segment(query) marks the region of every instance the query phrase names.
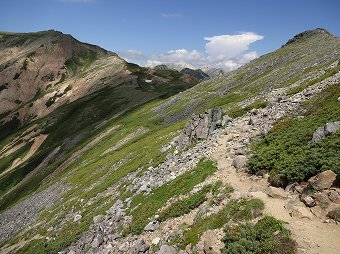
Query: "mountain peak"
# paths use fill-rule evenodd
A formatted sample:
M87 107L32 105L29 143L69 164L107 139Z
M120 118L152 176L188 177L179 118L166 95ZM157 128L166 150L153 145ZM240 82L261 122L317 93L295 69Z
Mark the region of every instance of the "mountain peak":
M286 46L293 43L297 43L302 41L306 39L314 36L325 35L331 36L334 37L334 35L333 35L326 30L327 29L321 28L317 28L312 30L307 30L296 35L292 38L288 40L288 42L284 45L282 47Z

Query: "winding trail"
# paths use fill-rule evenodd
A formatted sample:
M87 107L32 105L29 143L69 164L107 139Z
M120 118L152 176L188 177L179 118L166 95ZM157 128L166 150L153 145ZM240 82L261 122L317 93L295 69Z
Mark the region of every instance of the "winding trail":
M264 201L265 207L264 214L273 216L288 223L288 227L292 232L293 239L297 241L299 253L322 254L338 254L340 249L340 226L335 224L323 223L323 221L315 216L309 211L311 219L292 217L289 212L285 207L289 200L296 198L297 197L290 197L287 199L275 199L266 195L263 191L267 186L266 181L264 180L255 181L244 173L240 172L238 173L232 165L232 161L230 158L226 158L228 147L228 143L227 141L233 133L228 135L224 135L220 138L218 147L214 157L218 164L219 174L226 177L226 180L242 195L251 195ZM253 187L255 184L259 191L249 192L249 189ZM236 128L235 135L237 132Z

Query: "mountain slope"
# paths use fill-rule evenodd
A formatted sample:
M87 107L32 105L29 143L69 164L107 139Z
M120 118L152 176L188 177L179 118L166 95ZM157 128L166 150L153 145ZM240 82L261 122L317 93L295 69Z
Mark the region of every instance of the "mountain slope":
M192 251L207 251L204 246L217 250L232 239L222 239L224 225L236 228L225 232L238 232L239 226L261 216L262 212L290 222L294 238L299 234L304 236L297 239L300 248L305 247L302 240L311 238L312 247L321 246L321 251L331 253L338 250L336 237L339 230L335 224L325 224L318 218L306 224L303 218L292 217L283 206L287 204L280 199L270 198L263 192L267 185L267 179L256 176L250 177L245 173L234 170L239 164L232 161L239 155L248 156L251 142L258 139L278 120L287 114L297 114L305 102L313 103L313 99L327 91L331 91L333 97L339 96L339 72L340 40L329 34L316 30L305 32L308 36L251 62L237 70L204 82L169 98L161 98L134 108L118 116L99 114L92 125L86 125L79 129L74 125L84 119L95 105L100 104L98 110L105 110L109 104L102 99L107 93L90 95L60 108L45 118L32 123L31 128L45 124L48 136L44 144L46 151L42 156L44 163L39 166L27 163L24 170L33 172L27 179L44 179L35 193L30 193L29 186L23 180L13 192L5 194L0 202L2 210L14 205L1 214L1 239L4 243L2 250L26 253L82 252L119 251L123 253L135 251L154 253L164 244ZM216 118L216 126L221 126L205 140L195 140L183 150L179 149L178 144L188 130L186 123L193 113L203 113L198 117L193 117L193 123L209 122L219 115L205 109L221 106L224 115L228 114L235 119L224 118L225 126ZM281 222L265 217L263 221L271 221L263 227L275 235L263 235L267 242L253 243L258 247L266 243L287 243L284 250L295 251L295 245ZM2 148L11 143L12 148L19 139L28 139L21 129L1 141ZM320 232L334 232L328 236L315 238L315 233L299 231L303 227L310 229L319 228ZM305 216L313 216L306 207L298 208L290 214ZM261 223L247 225L261 231ZM140 73L140 67L128 66L135 73ZM46 168L50 172L39 175L39 168ZM237 235L240 246L246 240L250 240ZM65 131L71 131L60 139L59 137ZM23 195L26 200L15 203ZM298 200L297 193L290 193ZM281 245L271 245L279 249ZM141 73L142 80L147 80ZM117 91L108 94L113 96ZM22 229L29 224L30 228ZM257 122L253 114L257 114Z
M138 87L145 91L164 85L177 86L176 90L183 90L198 82L173 71L167 77L154 75L154 71L130 65L114 53L107 51L96 46L79 42L71 36L51 30L37 33L1 33L0 44L0 54L3 56L0 61L1 84L0 100L1 106L0 113L2 117L1 124L6 126L2 128L1 135L5 136L8 130L48 115L56 109L65 104L73 102L85 96L105 88L110 88L129 83L130 87ZM152 84L145 83L143 79L153 80ZM165 93L159 89L158 93Z
M1 185L0 190L1 204L4 199L13 201L38 187L41 181L56 169L55 165L62 162L66 153L94 132L107 121L116 118L130 110L154 99L168 97L193 86L198 82L194 77L172 70L165 72L149 68L144 68L126 62L113 53L92 45L82 43L70 36L54 31L48 31L35 33L15 34L1 33L0 52L5 56L1 60L1 76L0 83L4 84L0 96L2 118L0 122L0 179Z

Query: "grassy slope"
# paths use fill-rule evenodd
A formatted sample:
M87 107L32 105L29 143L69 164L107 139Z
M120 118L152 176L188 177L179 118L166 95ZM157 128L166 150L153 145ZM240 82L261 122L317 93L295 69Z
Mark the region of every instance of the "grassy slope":
M85 203L110 186L116 184L117 188L122 184L118 181L130 172L136 171L137 169L144 170L159 163L164 160L165 154L160 152L160 148L175 136L185 123L185 119L171 124L165 124L155 117L156 113L152 110L163 103L169 101L165 99L154 101L131 111L118 118L109 120L101 127L92 132L93 126L87 128L69 130L72 135L81 131L89 131L86 138L75 147L65 153L65 159L72 153L83 147L99 134L115 126L120 126L117 130L85 153L72 165L51 182L57 181L64 177L66 181L77 186L65 194L63 205L56 205L51 211L43 214L40 219L44 224L32 229L24 234L13 238L10 242L12 244L23 238L29 239L36 234L39 233L45 236L56 237L56 241L50 243L45 247L46 240L36 240L26 247L31 250L49 248L53 250L59 250L65 247L87 228L94 215L101 213L111 206L115 201L108 197L99 197L89 206L84 207L78 200L83 199ZM232 107L236 102L272 88L287 85L294 80L298 79L307 73L324 67L325 63L329 64L339 58L339 41L316 37L298 44L291 44L277 51L260 58L243 67L239 70L200 84L195 87L176 96L178 100L176 104L169 106L165 111L169 114L176 114L182 112L185 107L197 98L204 99L197 111L212 106ZM82 223L78 226L69 221L60 230L63 234L54 235L46 229L52 225L60 225L64 218L72 209L80 211L84 219ZM106 150L130 133L134 133L141 126L147 127L149 131L141 136L131 140L115 152L102 155ZM113 173L109 168L125 158L129 158L127 162L119 166ZM92 189L88 190L88 186L95 183L97 178L101 180ZM77 109L72 117L77 118L83 110ZM48 144L58 141L58 133L52 138ZM60 126L61 130L67 127L73 128L72 122L68 125ZM59 113L69 120L70 116L61 111ZM98 116L98 120L105 116L104 112ZM221 95L228 88L229 93ZM125 196L130 194L122 192L120 193ZM99 104L102 99L98 98Z

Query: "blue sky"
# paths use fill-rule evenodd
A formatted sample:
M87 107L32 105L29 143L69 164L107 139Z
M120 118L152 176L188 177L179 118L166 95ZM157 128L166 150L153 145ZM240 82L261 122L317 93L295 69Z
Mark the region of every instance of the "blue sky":
M258 56L274 50L278 48L294 35L305 30L320 27L325 28L336 36L340 37L340 0L304 0L298 1L240 0L232 1L212 0L206 1L190 0L62 0L1 0L0 31L27 32L54 29L70 34L82 41L98 45L104 48L118 53L129 60L142 64L155 64L159 62L184 62L199 66L207 64L232 69Z

